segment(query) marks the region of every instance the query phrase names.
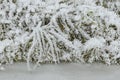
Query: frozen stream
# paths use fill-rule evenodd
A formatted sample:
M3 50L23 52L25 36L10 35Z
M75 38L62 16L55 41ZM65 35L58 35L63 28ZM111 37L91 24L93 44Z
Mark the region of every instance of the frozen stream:
M119 64L118 66L108 66L101 64L84 64L78 63L62 64L54 64L56 65L50 64L46 64L42 65L36 69L32 71L27 71L27 68L25 63L16 63L16 64L4 66L6 67L6 70L4 71L0 71L0 80L120 80L120 76L119 78L120 72L120 68Z

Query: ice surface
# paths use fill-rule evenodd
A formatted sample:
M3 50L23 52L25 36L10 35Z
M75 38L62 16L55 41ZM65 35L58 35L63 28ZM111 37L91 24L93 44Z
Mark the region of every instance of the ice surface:
M34 70L29 72L26 68L26 64L24 63L18 63L11 65L7 65L5 71L0 71L0 80L119 80L120 71L120 67L118 66L113 66L115 65L109 66L101 64L82 64L78 63L64 64L65 63L61 64L48 64L42 65L38 68Z

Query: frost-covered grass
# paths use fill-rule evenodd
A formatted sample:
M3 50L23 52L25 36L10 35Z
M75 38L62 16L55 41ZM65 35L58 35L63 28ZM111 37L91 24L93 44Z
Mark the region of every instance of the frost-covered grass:
M63 61L68 62L87 62L91 63L96 62L102 62L108 64L119 64L120 62L120 0L0 0L0 63L2 64L11 63L19 61L26 61L29 67L30 62L33 62L37 64L42 63L50 62L51 63L59 63Z

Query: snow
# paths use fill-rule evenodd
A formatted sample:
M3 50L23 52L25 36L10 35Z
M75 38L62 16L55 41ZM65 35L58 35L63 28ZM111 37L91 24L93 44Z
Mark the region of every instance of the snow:
M7 40L1 41L0 42L0 53L2 53L4 49L4 48L12 43L12 41L5 39Z
M61 64L54 64L56 65L50 64L40 65L38 68L32 71L27 71L26 68L26 64L24 63L16 63L12 65L8 65L4 67L6 67L6 70L2 71L0 71L0 80L119 80L120 70L119 66L117 66L113 65L109 66L101 64L83 64L79 63L63 64L65 63Z
M120 38L119 40L120 34L120 16L119 12L120 6L120 1L118 0L110 0L112 1L104 0L50 0L18 0L13 2L13 0L2 0L4 1L0 1L0 64L2 64L7 63L5 64L13 63L19 61L26 61L28 65L29 69L30 67L30 63L34 62L36 64L49 62L52 63L58 63L66 61L71 62L90 62L90 63L98 61L98 62L102 62L108 64L120 64L120 48L118 44L119 44Z
M88 50L92 49L93 48L100 48L104 47L105 40L102 38L98 38L100 37L96 38L92 38L86 42L84 47L85 51ZM94 42L94 43L93 44L93 42Z

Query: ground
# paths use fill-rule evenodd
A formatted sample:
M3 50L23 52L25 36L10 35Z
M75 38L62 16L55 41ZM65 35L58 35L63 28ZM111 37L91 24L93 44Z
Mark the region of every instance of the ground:
M112 65L110 66L102 64L84 64L78 63L62 64L64 63L60 64L54 64L56 65L50 64L46 64L42 65L34 70L32 71L27 71L27 68L25 63L16 63L12 65L7 65L5 66L6 70L2 71L0 71L0 80L119 80L120 71L120 67L116 65Z

